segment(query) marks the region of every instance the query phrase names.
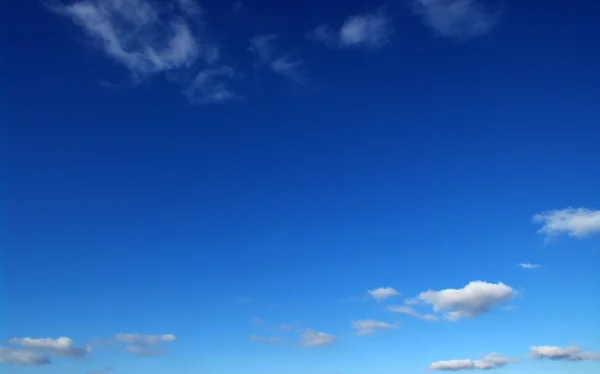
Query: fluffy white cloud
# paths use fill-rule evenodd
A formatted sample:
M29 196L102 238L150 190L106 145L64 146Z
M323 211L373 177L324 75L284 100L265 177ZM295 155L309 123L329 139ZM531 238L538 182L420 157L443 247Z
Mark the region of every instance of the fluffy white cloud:
M340 28L339 30L334 30L329 26L325 24L318 26L308 34L308 38L324 43L330 47L364 47L370 49L375 49L383 46L388 43L389 39L394 32L393 23L390 17L379 11L379 12L353 16L348 18Z
M71 338L65 337L60 337L56 339L50 338L34 338L26 337L24 338L12 338L7 341L11 344L18 345L27 348L43 349L59 354L71 357L81 357L91 351L91 346L81 347L77 346Z
M515 359L495 353L492 353L478 360L464 359L456 360L438 361L431 364L430 363L429 370L444 371L473 370L474 369L487 370L501 367L512 362L516 362Z
M517 293L511 287L500 282L496 284L489 283L481 281L472 281L463 288L459 289L447 289L439 291L435 291L431 290L423 292L419 295L419 300L426 303L431 304L435 312L445 311L445 318L452 320L477 317L488 312L492 308L514 297Z
M334 336L326 333L320 332L315 331L311 329L306 329L301 335L301 342L302 346L308 348L324 346L330 345L337 342L337 338Z
M432 314L425 314L417 312L416 310L409 306L392 306L388 307L388 309L393 312L400 313L413 317L421 319L430 321L434 321L438 320L438 317Z
M416 13L422 17L425 24L430 27L442 36L461 40L480 36L489 32L498 22L501 14L501 10L499 6L493 10L485 6L484 2L480 0L414 0L414 9Z
M25 366L38 366L52 363L49 357L36 352L21 349L17 349L9 347L0 347L0 364L5 363L16 365Z
M162 347L163 344L177 341L177 338L173 334L153 335L147 335L136 333L132 334L116 334L113 336L114 340L125 344L125 349L129 352L141 356L152 356L164 353Z
M530 348L530 356L534 359L547 359L552 360L575 361L582 361L586 360L593 361L600 361L600 352L594 352L584 351L575 346L571 347L563 348L556 346L534 346Z
M356 335L369 335L373 334L377 332L388 330L393 330L397 328L397 326L393 325L383 322L376 321L371 319L365 320L352 321L352 327L356 329Z
M577 238L582 238L593 234L600 233L600 210L596 210L581 208L566 208L568 209L546 211L533 216L533 221L542 225L542 228L538 230L538 233L546 235L549 237L565 234Z
M248 50L256 55L258 61L260 66L265 66L274 73L282 76L294 83L298 85L304 85L306 82L306 74L302 69L304 62L300 60L294 59L288 54L275 53L274 42L279 36L276 34L266 34L264 35L257 35L250 39L250 45Z
M524 263L518 263L520 264L516 264L523 269L532 269L539 268L542 266L538 264Z
M252 341L262 342L265 343L269 343L273 344L282 342L283 339L280 337L263 337L254 335L250 337L251 342Z
M370 290L368 290L368 292L377 302L382 301L390 297L397 296L401 294L393 288L391 287L381 287L376 289Z

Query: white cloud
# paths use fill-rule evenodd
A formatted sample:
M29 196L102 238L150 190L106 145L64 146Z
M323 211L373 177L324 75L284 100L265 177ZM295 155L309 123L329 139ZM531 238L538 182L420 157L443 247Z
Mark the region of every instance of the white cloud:
M16 365L25 366L38 366L52 363L49 357L36 352L8 347L0 347L0 364L5 363Z
M393 312L400 313L417 318L430 321L435 321L439 318L438 317L432 314L423 314L418 312L411 307L409 306L392 306L388 307L388 309Z
M485 6L481 0L414 0L414 11L423 18L424 23L442 36L455 39L463 40L484 35L493 29L500 19L501 11L499 5L495 10Z
M475 369L486 370L502 367L509 363L518 361L515 359L495 353L492 353L478 360L464 359L456 360L438 361L431 364L430 363L429 370L444 371L448 371L471 370Z
M236 94L230 87L230 82L235 76L235 71L228 67L224 66L219 68L207 69L200 72L189 87L184 93L191 102L197 104L221 103L233 100L242 100L242 97Z
M282 338L280 337L263 337L254 335L250 337L251 342L252 341L255 341L260 342L273 344L282 342Z
M98 44L108 57L123 65L136 74L146 74L162 72L183 67L190 67L204 51L192 31L190 26L183 18L174 16L165 12L159 12L158 7L146 0L85 0L53 8L57 13L68 17L75 23L80 26L87 35ZM181 2L192 4L189 0Z
M516 264L523 269L532 269L539 268L542 266L538 264L524 263L518 263L520 264Z
M419 294L419 299L423 302L433 305L434 312L445 311L445 319L454 320L477 317L486 313L492 308L514 297L517 292L507 285L500 282L495 284L479 281L472 281L463 288L459 289L447 289L439 291L428 290Z
M310 329L306 329L301 336L301 343L303 347L309 348L330 345L337 342L337 338L334 336L326 333L320 332L315 331Z
M594 352L584 351L575 346L573 347L562 348L557 346L535 346L530 348L530 356L534 359L543 359L569 361L600 361L600 352Z
M378 12L353 16L348 18L340 28L339 30L335 31L329 26L325 24L318 26L308 34L308 38L324 43L330 47L337 47L341 48L350 47L364 47L370 49L375 49L383 46L388 43L390 38L394 31L392 19L384 14L382 10Z
M65 337L60 337L56 339L50 338L32 338L26 337L24 338L12 338L7 341L11 344L18 345L27 348L43 349L59 354L71 357L82 357L92 350L90 346L82 347L77 346L71 338Z
M379 302L387 299L387 298L400 295L400 293L393 288L391 287L381 287L376 289L370 290L368 290L368 292L375 300Z
M80 27L93 43L106 57L129 70L137 82L148 76L163 73L173 74L179 72L197 70L201 65L212 66L218 62L220 55L220 49L217 43L208 37L203 19L203 11L196 0L178 0L170 6L149 0L80 0L73 3L49 6L55 13L66 17ZM232 78L232 74L221 74L219 80L197 79L191 85L193 93L186 92L186 96L195 102L219 102L237 97L223 87L225 79ZM196 74L200 77L206 70ZM198 86L203 81L206 87Z
M114 340L125 344L125 349L131 353L141 356L152 356L160 354L164 352L161 348L163 344L177 341L177 337L171 334L155 335L147 335L136 333L132 334L116 334L113 336Z
M376 321L371 319L365 320L352 321L352 327L356 329L356 335L369 335L373 334L377 332L388 330L393 330L397 328L397 326L393 325L383 322Z
M288 79L298 85L304 85L306 82L306 75L302 69L304 62L300 60L294 59L288 54L283 54L275 53L274 42L279 36L276 34L266 34L264 35L257 35L250 39L250 45L248 50L256 55L260 66L266 66L274 73L282 76Z
M532 220L536 223L542 224L542 228L537 232L548 236L549 237L565 234L577 238L583 238L593 234L600 233L600 210L596 210L581 208L566 208L568 209L546 211L535 215Z

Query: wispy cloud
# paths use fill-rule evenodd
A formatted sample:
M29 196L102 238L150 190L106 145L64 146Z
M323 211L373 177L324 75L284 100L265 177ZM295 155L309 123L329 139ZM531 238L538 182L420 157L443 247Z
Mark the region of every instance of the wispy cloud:
M564 348L556 346L534 346L530 348L530 356L534 359L544 359L560 361L600 361L600 352L596 352L584 351L576 346Z
M517 362L517 360L512 358L494 353L492 353L482 358L477 360L466 359L439 361L430 364L429 370L440 371L448 371L471 370L476 369L483 370L487 370L501 367L513 362Z
M201 75L205 69L218 63L220 59L220 49L218 44L207 35L206 24L203 19L204 12L195 0L178 0L171 6L146 0L83 0L72 3L55 5L54 3L48 7L57 14L68 18L81 28L93 44L108 58L129 71L136 82L156 74L195 71L202 70L196 75ZM235 95L225 94L222 81L227 78L232 78L231 74L220 75L222 80L198 79L192 83L194 94L189 94L188 89L186 94L194 102L202 103L209 102L219 102L237 97ZM206 86L200 90L199 84Z
M356 333L358 335L370 335L378 332L397 329L397 326L391 324L370 319L365 320L352 321L352 327L357 330Z
M279 337L263 337L254 335L250 337L251 342L252 341L254 341L272 344L281 343L283 340L283 338Z
M46 365L51 363L50 357L30 350L18 349L10 347L0 347L0 364L5 363L22 366L37 366Z
M267 34L263 35L257 35L251 38L248 50L256 55L259 66L265 66L274 73L282 76L294 83L298 85L304 85L307 79L306 74L303 70L304 62L293 58L289 53L285 54L277 53L275 50L274 43L278 36L277 34Z
M9 344L16 345L26 348L45 350L51 353L72 357L83 357L93 349L89 346L81 347L76 345L72 339L68 337L60 337L55 339L51 338L34 338L27 337L23 338L12 338L8 340Z
M387 309L393 312L405 314L405 315L413 317L420 319L431 321L435 321L438 320L438 317L432 314L419 313L413 308L409 306L391 306Z
M334 48L363 47L369 49L376 49L381 47L388 43L390 38L394 31L392 19L381 10L377 12L353 16L348 18L338 30L335 30L326 24L319 25L313 30L308 33L308 37L313 40L324 43L325 45Z
M583 208L567 208L560 210L553 210L544 212L534 215L533 219L534 223L542 224L542 228L538 230L538 233L546 235L547 239L563 234L580 239L595 234L600 233L600 210L596 210Z
M539 268L542 266L538 264L524 263L520 263L516 265L523 269L534 269Z
M236 75L235 71L231 68L223 65L222 67L204 70L197 74L196 78L184 93L191 103L202 104L221 103L235 100L243 100L241 96L235 93L231 87L231 81Z
M399 296L400 294L398 291L391 287L381 287L376 289L370 290L368 290L368 292L371 296L374 299L379 302L387 299L394 296Z
M454 39L463 40L481 36L490 32L499 21L501 14L501 9L499 5L492 9L480 0L413 0L413 8L416 14L422 17L425 24L430 27L441 36Z
M475 318L487 313L494 307L513 298L517 293L513 288L500 282L496 284L479 281L472 281L464 287L460 289L446 289L438 291L429 290L419 294L419 301L432 305L434 311L439 312L444 311L444 317L449 320L454 321L466 318Z
M125 350L131 353L141 356L152 356L164 353L162 347L164 343L169 343L176 342L177 338L173 334L153 335L148 335L136 333L131 334L115 334L113 337L115 341L125 344Z
M327 346L337 342L337 338L333 335L322 332L318 332L311 329L306 329L301 335L301 343L303 347L308 348Z

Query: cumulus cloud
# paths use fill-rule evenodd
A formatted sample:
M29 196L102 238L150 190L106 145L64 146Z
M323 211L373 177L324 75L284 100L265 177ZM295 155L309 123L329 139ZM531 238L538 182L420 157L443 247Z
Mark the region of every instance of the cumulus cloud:
M301 335L301 342L302 346L308 348L324 346L330 345L337 342L337 338L334 336L326 333L320 332L315 331L311 329L306 329Z
M344 48L351 47L362 47L370 49L376 49L381 47L388 43L390 38L394 31L392 20L382 11L354 16L348 18L338 30L334 30L327 24L320 25L308 33L308 37L313 40L323 43L330 47Z
M534 346L530 348L530 356L534 359L543 359L567 361L600 361L600 352L594 352L584 351L576 346L564 348L556 346Z
M391 287L381 287L376 289L370 290L368 290L368 292L375 300L379 302L391 297L400 295L400 293L393 288Z
M533 220L534 222L542 225L542 228L538 230L538 233L551 237L565 234L579 239L594 234L600 233L600 210L596 210L581 208L567 208L567 209L547 211L534 215Z
M164 353L162 346L165 343L169 343L177 341L177 339L173 334L153 335L147 335L136 333L132 334L115 334L113 337L115 341L125 344L125 349L129 352L141 356L152 356Z
M259 66L265 66L274 73L284 77L298 85L304 85L306 82L306 74L303 70L304 62L300 60L292 58L290 54L275 53L274 43L278 36L277 34L266 34L264 35L257 35L250 39L250 45L248 50L256 55Z
M489 283L481 281L472 281L464 287L460 289L448 289L437 291L430 290L420 293L418 297L421 302L432 304L435 312L445 311L445 318L453 321L465 318L472 318L480 316L490 311L490 309L504 302L513 298L517 292L507 285L500 282L496 284Z
M498 22L501 14L501 10L500 5L493 9L480 0L414 0L413 7L416 14L422 17L425 24L430 27L441 36L454 39L462 40L481 36L491 31Z
M369 335L373 334L377 332L388 330L393 330L397 328L397 326L393 325L383 322L376 321L371 319L365 320L352 321L352 327L357 330L356 333L358 335Z
M388 309L393 312L405 314L405 315L421 319L430 321L434 321L438 320L438 317L432 314L425 314L417 312L416 310L409 306L392 306L388 307Z
M504 366L509 363L518 361L515 359L495 353L492 353L478 360L465 359L441 361L435 362L429 365L429 370L440 371L448 371L471 370L475 369L486 370L498 368Z
M150 0L82 0L66 4L51 5L50 9L56 13L68 18L82 29L92 42L104 55L117 64L126 68L137 81L149 76L164 73L173 74L177 72L196 70L202 65L211 66L218 62L220 56L218 44L208 36L203 18L203 10L195 0L176 0L172 6ZM222 81L204 79L195 81L192 85L194 94L190 95L195 102L220 102L228 98L234 98L232 94L225 94ZM215 83L216 87L198 89L201 82L208 86ZM206 98L198 99L204 93L208 94ZM231 75L221 75L222 79Z
M282 342L283 339L280 337L263 337L254 335L250 337L251 342L252 341L255 341L260 342L273 344Z
M520 264L516 264L523 269L534 269L539 268L542 266L538 264L524 263L518 263Z
M48 350L46 351L71 357L82 357L92 350L90 346L82 347L77 346L71 338L67 337L60 337L56 339L50 338L34 338L26 337L24 338L12 338L7 341L11 344L18 345L27 348Z
M12 347L0 347L0 364L5 363L22 366L39 366L48 364L52 363L49 357L40 353L27 350L11 348Z

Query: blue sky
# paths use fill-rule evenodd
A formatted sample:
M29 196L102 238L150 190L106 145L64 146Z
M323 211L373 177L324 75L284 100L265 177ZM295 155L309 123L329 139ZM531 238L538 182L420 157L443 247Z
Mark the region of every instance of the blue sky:
M599 113L600 84L597 15L597 2L442 0L315 2L248 1L59 0L3 3L2 110L5 157L2 317L0 363L4 374L104 373L303 374L377 374L496 370L508 374L597 373L600 364L599 241L600 236Z

